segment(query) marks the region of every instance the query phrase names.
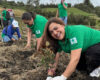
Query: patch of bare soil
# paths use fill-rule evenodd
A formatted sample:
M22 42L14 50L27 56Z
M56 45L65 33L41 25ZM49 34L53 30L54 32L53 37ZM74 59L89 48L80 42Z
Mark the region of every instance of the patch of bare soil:
M0 80L46 80L47 74L47 68L43 66L40 65L41 61L41 57L40 53L39 55L36 55L36 51L35 48L30 49L28 50L24 50L23 48L25 44L25 41L19 41L21 42L9 43L8 44L0 42ZM81 73L77 71L76 70L73 74L68 80L100 80L100 78L90 78L85 72ZM64 54L62 54L60 60L58 68L56 72L56 75L61 75L62 73L65 69L68 63L69 59L68 56L67 58Z

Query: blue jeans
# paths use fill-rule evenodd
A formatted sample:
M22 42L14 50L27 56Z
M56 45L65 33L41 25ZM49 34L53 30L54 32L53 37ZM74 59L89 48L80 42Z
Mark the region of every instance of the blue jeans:
M60 19L64 21L65 25L67 25L67 16L63 17L60 17Z
M12 40L8 37L8 36L4 36L3 38L3 42L8 42ZM15 40L19 40L18 39L14 34L12 38L14 38Z

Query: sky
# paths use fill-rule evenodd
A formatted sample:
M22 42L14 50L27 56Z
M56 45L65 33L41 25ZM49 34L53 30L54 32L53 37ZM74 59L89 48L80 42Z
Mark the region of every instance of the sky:
M85 0L65 0L65 2L70 3L73 5L76 4L81 3ZM93 5L96 6L100 6L100 0L90 0ZM40 0L40 4L48 4L52 3L52 0ZM7 0L10 1L15 1L16 2L21 1L25 3L27 3L27 0ZM55 3L56 4L60 3L61 0L55 0L54 4Z

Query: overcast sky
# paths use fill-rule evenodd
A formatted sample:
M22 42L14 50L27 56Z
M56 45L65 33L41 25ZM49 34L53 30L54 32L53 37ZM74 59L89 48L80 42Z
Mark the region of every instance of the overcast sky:
M72 4L72 5L80 3L81 3L85 0L64 0L67 2ZM96 6L100 6L100 0L90 0L93 5ZM52 0L40 0L40 4L47 4L48 2L48 4L52 3ZM25 3L28 1L26 0L7 0L9 1L13 1L18 2L16 1L21 1ZM59 4L61 0L55 0L56 5L58 2Z

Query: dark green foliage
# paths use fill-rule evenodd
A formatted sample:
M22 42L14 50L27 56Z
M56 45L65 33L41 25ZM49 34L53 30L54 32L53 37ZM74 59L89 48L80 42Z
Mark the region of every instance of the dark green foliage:
M1 0L3 1L0 3L0 6L3 6L1 7L5 6L6 8L10 8L15 9L13 8L20 9L25 9L25 6L23 2L14 3L16 2L12 1L9 2Z
M86 25L95 26L96 24L96 19L90 18L86 16L81 15L77 15L71 14L68 16L68 24L73 24L77 25L81 24Z
M81 10L85 11L89 13L94 13L95 12L94 8L92 4L88 5L81 3L82 4L78 4L73 7L75 7Z
M48 68L49 68L49 64L53 64L54 62L55 55L54 54L49 48L45 48L47 49L42 49L42 51L44 55L42 57L41 61L41 65L43 65Z
M72 7L71 6L71 3L68 3L68 8Z
M95 7L95 12L100 18L100 7Z
M96 19L90 19L90 26L95 26L96 24Z
M80 15L78 15L70 14L68 17L68 24L78 24L76 25L81 24L88 25L89 23L89 17L84 16Z
M53 4L49 4L45 5L41 4L40 7L43 8L48 8L46 7L53 8L57 8L57 5Z

